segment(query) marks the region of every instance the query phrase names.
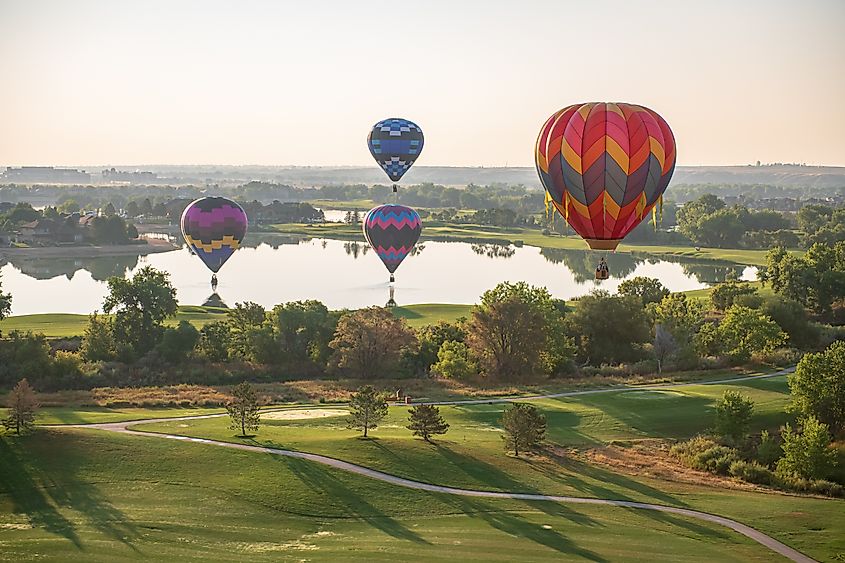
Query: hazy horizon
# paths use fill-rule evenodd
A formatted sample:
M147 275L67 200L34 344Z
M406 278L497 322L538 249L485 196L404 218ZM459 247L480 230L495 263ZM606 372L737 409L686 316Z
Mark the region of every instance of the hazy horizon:
M679 166L744 166L758 161L845 166L845 114L840 105L845 96L845 39L839 30L845 18L845 1L815 0L799 4L784 0L671 4L657 1L584 3L541 1L519 3L434 1L423 5L363 5L327 0L306 5L280 2L134 2L32 0L26 3L0 0L0 72L5 79L0 95L0 162L16 165L95 166L374 166L364 140L371 125L383 117L404 116L422 125L427 141L418 166L531 167L533 145L543 120L562 106L581 101L627 101L652 107L671 124L678 142Z

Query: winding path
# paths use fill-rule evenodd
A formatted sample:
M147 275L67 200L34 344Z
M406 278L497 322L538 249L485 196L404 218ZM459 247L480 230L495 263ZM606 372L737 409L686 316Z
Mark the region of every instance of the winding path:
M749 538L790 560L801 563L815 563L813 559L761 532L737 521L700 511L655 504L610 499L474 490L443 486L407 479L348 462L317 454L169 434L137 431L127 428L132 424L165 422L225 416L225 414L206 415L107 423L52 426L56 428L87 428L145 437L153 437L198 443L246 451L277 455L306 460L402 487L436 493L475 497L532 501L547 501L574 504L589 504L658 511L692 518L724 526ZM774 377L791 372L794 367L771 374L704 382L589 390L520 397L477 400L451 401L436 403L450 405L462 404L497 403L512 401L561 397L610 392L621 392L648 389L662 389L692 385L715 384Z

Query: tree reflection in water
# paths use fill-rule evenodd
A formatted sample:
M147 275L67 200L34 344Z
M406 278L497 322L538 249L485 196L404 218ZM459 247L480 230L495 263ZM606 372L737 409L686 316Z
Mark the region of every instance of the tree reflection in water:
M509 245L490 243L485 243L481 244L472 244L471 247L473 252L478 255L486 256L490 258L511 258L515 253L515 249Z
M581 283L595 279L595 270L603 253L587 251L563 249L541 248L540 253L546 260L555 264L562 263L572 271L576 282ZM615 278L622 278L630 275L643 260L628 253L612 253L607 256L607 260L610 267L611 276Z

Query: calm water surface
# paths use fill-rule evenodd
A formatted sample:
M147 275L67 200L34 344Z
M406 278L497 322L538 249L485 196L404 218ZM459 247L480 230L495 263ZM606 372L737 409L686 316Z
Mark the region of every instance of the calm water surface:
M623 252L609 255L612 278L598 283L592 276L600 254L591 252L463 243L424 242L415 255L409 256L398 270L394 296L398 304L431 303L476 303L481 293L502 281L522 281L546 287L555 297L567 299L586 294L598 287L614 293L622 280L637 276L657 277L672 291L699 289L724 279L730 270L747 279L756 279L756 268L676 260L656 260ZM318 239L302 241L266 236L263 242L239 250L220 271L217 294L228 305L250 300L267 307L291 300L318 299L332 309L382 305L389 299L388 274L375 254L363 243ZM107 292L107 277L129 275L147 264L170 273L180 304L201 305L212 295L209 283L211 274L197 258L184 249L141 257L135 256L76 259L14 259L0 268L3 290L13 293L13 315L53 312L88 313L100 309Z

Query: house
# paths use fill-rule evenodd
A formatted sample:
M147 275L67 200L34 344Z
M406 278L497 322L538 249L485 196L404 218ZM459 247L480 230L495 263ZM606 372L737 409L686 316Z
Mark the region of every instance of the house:
M34 221L20 225L18 232L18 239L22 242L29 244L49 244L54 241L58 228L56 222L50 219L38 219Z

